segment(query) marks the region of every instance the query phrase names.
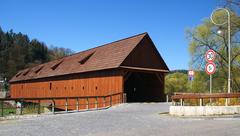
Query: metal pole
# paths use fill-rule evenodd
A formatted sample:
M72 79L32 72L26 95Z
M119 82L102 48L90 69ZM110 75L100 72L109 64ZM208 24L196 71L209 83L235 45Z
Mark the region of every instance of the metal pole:
M228 10L226 10L228 15L228 93L232 92L231 91L231 33L230 24L231 26L230 21L230 14Z
M210 94L212 94L212 74L210 74ZM210 105L212 103L212 99L210 97Z
M212 94L212 75L210 75L210 94Z
M21 107L20 111L20 115L23 115L23 99L21 99L21 104L20 109Z
M202 98L198 99L200 100L199 103L200 106L203 106L203 99Z
M216 9L216 10L212 12L211 17L211 21L216 25L221 26L227 23L228 25L228 93L231 93L231 24L230 20L231 22L230 18L231 19L229 10L225 8L220 8ZM214 22L213 17L213 13L218 10L222 10L226 11L228 16L228 20L226 22L222 23L218 23Z
M41 105L40 104L40 100L38 100L38 114L40 114L40 109Z
M192 78L191 80L191 91L192 89L193 83L192 82Z

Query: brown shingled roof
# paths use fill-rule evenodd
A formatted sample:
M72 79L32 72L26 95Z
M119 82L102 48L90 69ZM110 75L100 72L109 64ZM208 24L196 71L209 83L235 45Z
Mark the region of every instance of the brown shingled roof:
M42 78L54 76L65 75L67 74L78 73L93 71L113 68L117 68L134 48L141 40L147 33L143 33L135 36L120 40L94 48L69 56L56 60L36 66L37 67L28 68L18 72L10 81L11 82L26 80ZM82 64L79 63L80 61L90 55L91 55L89 59L86 63ZM52 68L55 66L59 64L54 71ZM37 70L41 68L42 66L42 69L36 73Z
M110 43L94 48L74 54L57 60L52 61L30 68L25 69L18 72L10 81L11 82L23 81L28 80L43 78L64 75L76 73L80 73L107 69L118 68L131 52L147 34L148 33L144 33L142 34L141 34L130 37Z

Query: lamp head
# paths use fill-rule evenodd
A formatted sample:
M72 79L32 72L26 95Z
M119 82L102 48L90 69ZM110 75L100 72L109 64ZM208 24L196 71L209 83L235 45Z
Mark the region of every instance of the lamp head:
M220 35L224 34L223 33L223 31L219 29L218 31L217 29L217 33Z

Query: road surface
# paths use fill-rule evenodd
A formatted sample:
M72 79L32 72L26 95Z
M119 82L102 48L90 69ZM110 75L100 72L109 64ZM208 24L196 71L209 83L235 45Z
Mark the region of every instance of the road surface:
M240 136L240 118L187 118L172 117L168 115L158 113L168 112L169 105L165 103L133 103L131 104L124 104L105 110L74 113L51 115L43 115L39 117L35 117L26 119L0 121L0 136Z

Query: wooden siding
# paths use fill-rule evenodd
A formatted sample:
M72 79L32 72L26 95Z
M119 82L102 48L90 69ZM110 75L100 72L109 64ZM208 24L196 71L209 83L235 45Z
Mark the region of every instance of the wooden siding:
M146 68L167 71L169 70L162 58L160 54L158 52L155 46L149 37L144 37L143 39L134 49L124 61L121 65L120 67L122 66L126 66L138 68Z
M123 77L119 71L110 71L106 72L102 72L85 74L85 75L81 77L81 75L76 75L72 80L72 76L68 78L67 77L63 78L65 80L56 80L54 79L50 80L46 80L31 82L19 83L15 83L10 85L11 89L11 97L14 98L20 98L24 97L27 98L50 97L61 97L84 96L104 96L115 93L123 92ZM64 105L66 101L62 100L60 100L55 104L60 105ZM72 105L76 104L76 100L69 100L69 104ZM102 102L104 101L100 99L98 101L99 105L97 105L101 107L103 106ZM86 104L86 100L79 100L80 105L81 104ZM114 98L113 96L113 101L117 101L117 99L121 96L115 96ZM93 99L89 99L89 103L93 103L96 101ZM89 108L94 108L95 104L91 104ZM64 109L64 106L60 106L62 107L57 107L63 109ZM79 108L83 108L86 106L82 106ZM77 106L71 106L75 108Z

